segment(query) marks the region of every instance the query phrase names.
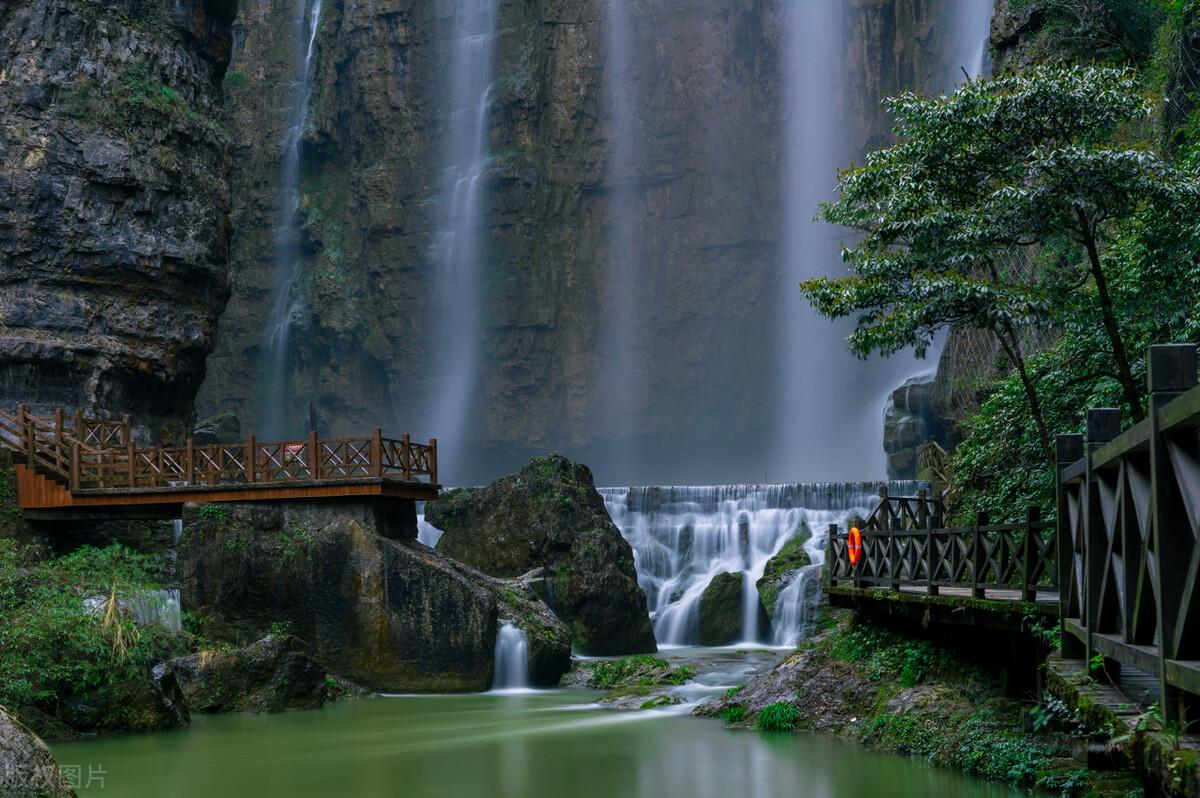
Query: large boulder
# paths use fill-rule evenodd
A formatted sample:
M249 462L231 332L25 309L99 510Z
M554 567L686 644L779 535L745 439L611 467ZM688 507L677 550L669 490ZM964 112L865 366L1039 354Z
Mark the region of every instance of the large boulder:
M0 706L0 796L7 798L66 798L75 794L45 743Z
M178 559L182 604L198 614L206 638L242 645L261 638L277 623L286 622L293 633L308 643L310 654L331 672L374 690L422 692L478 691L490 687L502 597L506 599L504 614L514 614L540 634L530 634L531 661L563 662L569 655L569 635L548 612L538 617L533 600L520 591L439 554L414 540L390 540L389 512L364 512L358 503L245 502L218 507L186 508Z
M743 637L743 608L745 599L744 584L745 575L741 572L722 572L712 579L702 594L699 605L699 644L706 646L720 646L738 642ZM766 629L770 622L760 601L757 610L759 617L759 630Z
M273 634L242 648L207 650L169 661L167 665L173 670L189 708L194 712L248 712L257 713L320 708L327 698L326 672L322 666L308 656L306 646L296 636Z
M788 575L792 572L811 565L811 558L803 546L811 537L811 533L802 520L801 527L765 565L763 575L756 583L756 589L767 614L773 617L775 604L779 594L788 583Z
M517 474L504 477L486 487L456 489L424 507L426 521L443 531L437 551L496 577L515 577L537 568L545 569L548 604L570 628L576 647L585 654L602 655L651 652L657 650L644 594L638 585L631 548L609 516L588 468L557 455L534 458Z
M187 726L190 721L189 711L182 692L171 670L159 664L146 677L130 678L73 695L59 708L58 717L77 732L117 733L159 731Z

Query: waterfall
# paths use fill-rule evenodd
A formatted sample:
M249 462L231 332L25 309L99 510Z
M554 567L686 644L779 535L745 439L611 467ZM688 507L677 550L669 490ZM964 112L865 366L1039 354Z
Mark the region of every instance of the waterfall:
M458 0L453 19L451 59L447 69L446 99L448 104L441 199L441 222L431 254L437 273L437 334L432 363L436 364L430 410L426 415L430 428L438 431L446 443L439 449L441 473L457 473L470 427L476 376L479 367L482 329L481 288L485 255L482 232L485 219L485 182L489 161L488 132L498 0Z
M529 688L528 667L528 642L523 631L510 621L501 621L495 644L493 690L520 690Z
M604 488L600 490L612 518L632 547L639 584L646 594L657 641L663 645L688 645L697 642L700 598L710 581L721 572L743 572L743 636L746 642L778 641L783 646L801 633L804 619L810 617L818 594L795 583L804 577L798 572L777 601L772 625L777 631L771 636L757 626L757 582L762 576L767 563L805 525L813 534L803 546L811 558L813 575L819 577L829 523L842 523L851 514L867 515L876 503L881 485L887 484L892 495L913 495L922 485L914 482L868 483L814 483L677 487Z
M611 186L609 209L611 227L608 233L609 250L605 275L610 303L605 312L601 357L601 390L605 393L603 428L621 450L627 448L637 433L636 394L638 382L634 362L634 342L637 338L639 257L635 240L637 218L635 165L637 126L632 68L634 27L630 0L613 0L606 4L603 81L602 86L603 100L612 141L606 177ZM619 468L627 453L619 452L614 459Z
M424 510L425 502L416 502L417 520L417 530L418 528L417 541L431 548L435 547L442 536L443 532L430 524L425 519Z
M157 590L143 590L118 593L117 602L120 609L128 613L138 625L158 625L172 633L179 633L181 629L181 614L180 591L176 588ZM105 595L89 596L83 600L85 610L90 614L102 616L108 611L109 596Z
M299 215L301 143L308 117L308 108L312 92L312 68L323 0L314 0L307 9L303 0L298 0L294 27L293 50L296 72L291 88L287 130L283 141L274 242L274 271L272 293L261 346L260 363L259 407L256 421L259 432L268 439L280 439L291 432L288 417L289 339L291 325L295 316L301 309L296 287L302 253ZM300 48L306 40L301 59Z
M862 155L854 150L857 132L846 102L860 88L844 56L852 29L853 6L840 0L807 0L785 3L783 201L782 277L777 307L781 380L776 409L778 435L772 473L795 473L798 468L817 469L826 479L883 474L882 421L877 412L888 392L922 366L903 354L859 363L846 349L844 339L854 324L851 320L835 323L818 316L795 287L800 280L847 273L839 258L840 241L852 239L852 233L812 220L820 202L835 198L836 171ZM949 33L941 42L942 52L929 55L948 69L929 90L952 87L963 80L963 70L979 75L986 67L986 42L993 0L955 0L944 29ZM932 346L926 358L936 360L941 341Z

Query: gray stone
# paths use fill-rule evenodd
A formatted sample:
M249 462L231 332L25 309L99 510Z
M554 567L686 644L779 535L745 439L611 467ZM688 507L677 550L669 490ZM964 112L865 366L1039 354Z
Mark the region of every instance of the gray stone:
M515 577L534 568L542 568L553 590L547 596L552 609L570 628L577 647L584 653L599 655L648 652L657 650L644 595L638 584L631 547L614 524L594 486L590 470L557 454L532 460L520 473L499 479L485 488L457 489L426 505L425 520L445 532L436 547L439 552L496 577Z
M47 746L33 733L4 709L0 707L0 794L6 798L66 798L75 794Z

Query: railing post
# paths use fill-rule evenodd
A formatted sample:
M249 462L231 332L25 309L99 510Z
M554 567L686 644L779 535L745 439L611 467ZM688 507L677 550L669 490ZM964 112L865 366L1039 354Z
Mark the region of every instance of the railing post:
M880 493L882 502L886 510L882 520L882 532L885 536L886 544L886 557L888 572L888 583L891 590L896 591L900 590L899 571L899 561L897 541L894 534L894 526L891 511L891 505L887 492L887 487L882 487Z
M937 515L927 516L926 536L925 541L926 546L925 555L926 583L926 594L932 596L939 595L939 588L935 581L935 573L938 560L934 532L934 528L941 528L941 519Z
M403 479L408 480L412 478L411 469L411 449L410 436L407 432L402 435L401 457L402 475Z
M73 434L80 442L87 443L83 421L82 411L77 408L74 413L73 418Z
M65 413L64 409L60 407L55 410L55 418L56 440L60 445L63 443L65 433L64 429L65 421Z
M79 443L76 441L71 444L69 488L73 491L79 487L80 477L80 454Z
M321 479L320 451L319 446L318 435L315 430L310 430L308 438L309 464L310 478L314 480Z
M987 512L980 512L976 514L975 524L972 530L972 596L976 598L985 598L986 595L981 576L985 570L986 556L985 556L982 527L986 527L989 522Z
M382 477L382 436L380 428L375 428L371 439L370 448L370 476L375 477Z
M193 485L195 480L194 438L190 436L186 440L185 463L185 478L189 486Z
M929 516L927 502L927 491L923 488L918 490L917 495L917 516L918 528L923 529L928 528L928 524Z
M823 576L823 581L826 586L830 586L834 584L834 578L838 565L834 559L834 543L835 537L838 531L838 525L835 523L830 523L828 529L825 550L825 564Z
M1083 436L1079 434L1061 434L1056 437L1057 524L1055 558L1059 603L1061 654L1064 659L1083 659L1085 646L1067 628L1066 621L1078 611L1080 622L1084 621L1080 596L1074 593L1075 543L1070 514L1070 503L1067 490L1063 484L1062 475L1071 466L1084 456ZM1078 603L1071 603L1072 595Z
M429 442L430 450L429 460L430 474L430 484L435 486L439 484L438 479L438 455L437 438L431 438Z
M257 444L255 435L250 435L247 440L246 445L246 451L243 460L243 466L248 484L257 482Z
M123 442L129 445L133 444L131 418L129 414L123 414L121 418L122 424L122 428Z
M1040 535L1040 531L1035 528L1040 521L1040 507L1027 507L1025 523L1021 576L1022 580L1021 595L1023 601L1035 601L1037 590L1034 574L1036 552L1041 552L1041 542L1035 548L1034 541L1034 535Z
M1168 442L1159 422L1159 411L1170 402L1197 384L1197 350L1194 344L1150 346L1147 360L1148 404L1150 430L1151 502L1151 536L1157 558L1159 665L1160 706L1165 720L1181 719L1181 692L1167 682L1166 661L1170 659L1196 659L1195 642L1182 640L1181 626L1191 607L1182 606L1192 558L1178 555L1196 545L1191 539L1190 527L1182 510L1183 500L1168 449Z
M31 420L26 423L25 429L26 433L26 456L29 469L36 469L36 422Z
M128 463L128 475L129 487L136 487L136 472L135 449L131 439L126 443L126 448Z
M17 444L21 451L27 452L28 448L28 444L26 440L28 423L26 416L27 412L24 404L18 404L16 418L18 439Z
M1084 523L1085 547L1084 567L1085 621L1087 628L1087 639L1085 645L1085 655L1089 660L1096 653L1092 641L1099 628L1101 620L1101 589L1108 564L1107 559L1109 548L1101 506L1099 477L1093 467L1093 454L1120 433L1120 410L1113 408L1092 408L1087 411L1086 418L1087 473L1085 487Z

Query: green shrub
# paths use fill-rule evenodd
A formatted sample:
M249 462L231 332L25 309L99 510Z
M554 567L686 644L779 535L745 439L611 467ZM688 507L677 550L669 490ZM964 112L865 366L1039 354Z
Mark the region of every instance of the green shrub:
M159 588L156 577L162 568L158 558L137 553L116 543L102 549L86 547L60 558L24 566L18 546L12 540L0 540L0 645L0 703L15 708L27 703L57 704L72 695L105 686L129 677L143 675L150 665L175 653L176 643L158 626L139 627L128 617L118 617L106 626L101 615L87 613L82 600L87 597L121 591Z
M219 504L208 503L200 506L197 510L197 515L201 520L223 522L228 519L228 512L226 508Z
M755 722L755 728L764 731L793 731L800 718L800 710L795 706L786 702L776 702L766 706L759 712Z
M589 664L592 674L588 681L589 686L595 689L610 690L633 681L646 685L654 684L658 681L660 674L670 670L668 661L646 654L639 654L612 661L602 661Z
M723 710L720 716L726 724L733 724L743 721L747 714L746 708L740 705L732 705Z
M248 81L247 76L242 71L228 71L223 79L224 85L232 87L244 86Z
M737 685L739 686L732 687L727 690L724 695L724 698L727 699L731 698L735 696L745 689L745 685Z

